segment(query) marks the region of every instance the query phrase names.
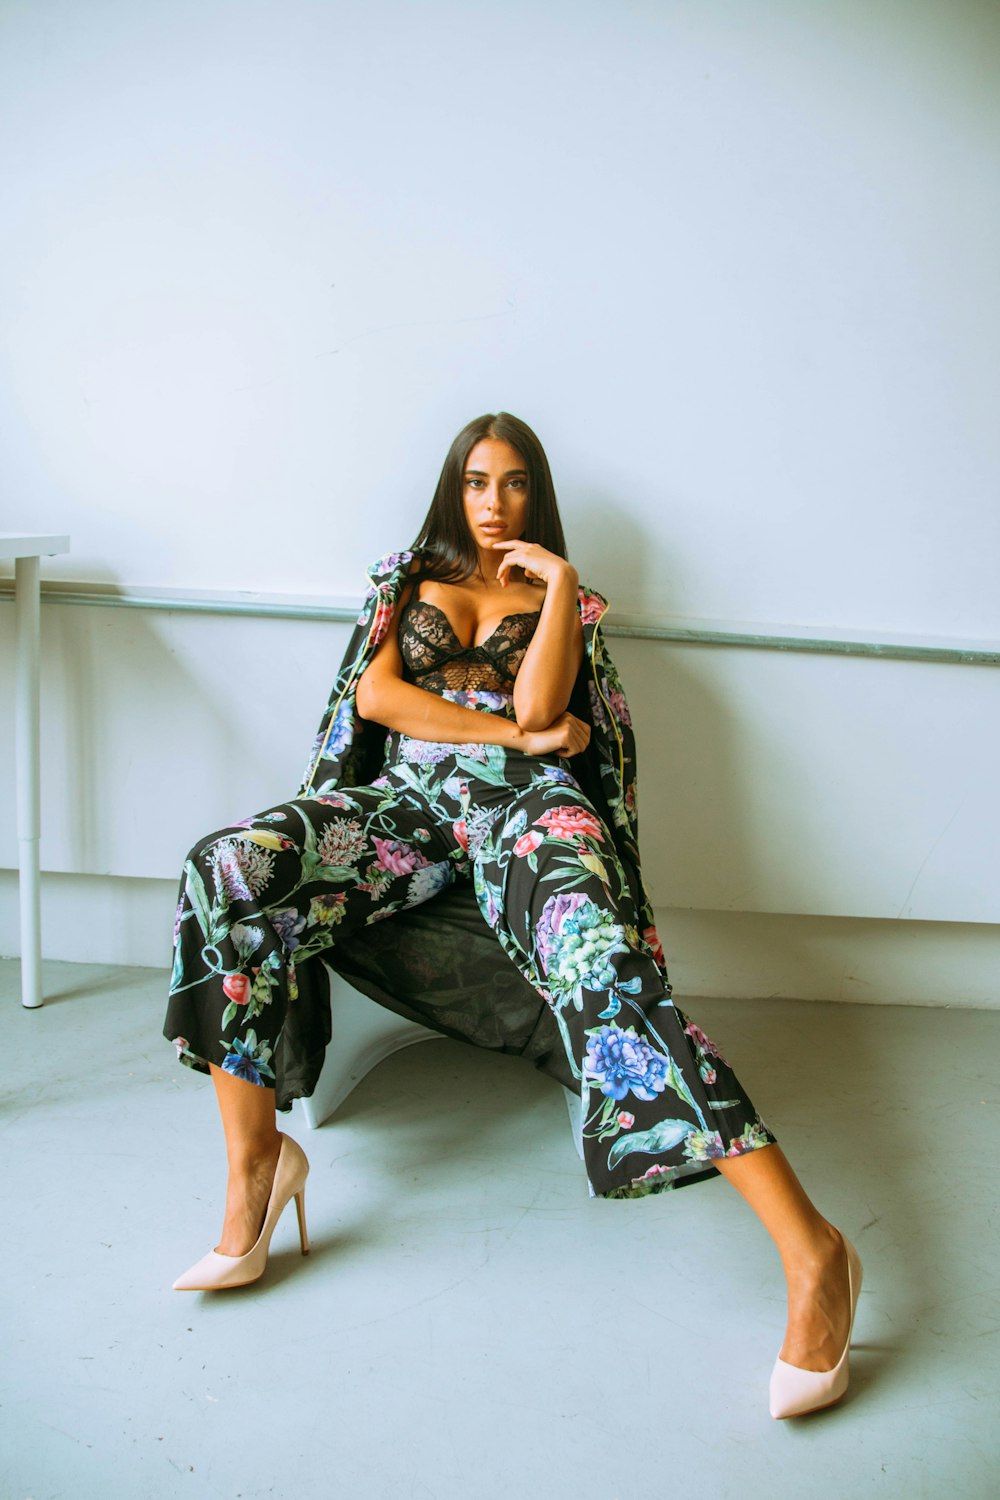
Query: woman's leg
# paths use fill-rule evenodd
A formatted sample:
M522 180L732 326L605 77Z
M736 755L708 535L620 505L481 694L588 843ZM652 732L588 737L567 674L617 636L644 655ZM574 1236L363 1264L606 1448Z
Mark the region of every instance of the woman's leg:
M779 1252L787 1283L788 1321L780 1359L807 1370L828 1371L836 1365L847 1338L851 1312L846 1252L840 1232L821 1215L809 1198L779 1145L771 1144L740 1156L716 1159L713 1164L749 1204L771 1236Z
M276 1124L274 1089L255 1085L211 1063L210 1069L221 1117L226 1144L228 1171L225 1217L220 1241L214 1248L220 1254L239 1256L246 1254L258 1238L264 1218L281 1144Z
M788 1324L780 1355L787 1363L818 1371L833 1369L842 1352L850 1321L847 1257L841 1235L817 1210L725 1060L704 1033L664 997L662 980L652 959L639 951L630 898L610 835L587 800L567 787L535 781L510 804L508 817L476 864L481 908L508 954L547 995L562 1023L587 1099L585 1145L592 1185L611 1196L625 1196L715 1169L737 1189L756 1213L778 1247L787 1282Z
M436 833L416 790L383 782L325 798L297 799L200 840L186 861L175 935L175 962L165 1030L186 1062L212 1074L222 1120L229 1167L225 1217L217 1253L242 1256L259 1237L281 1144L275 1116L276 1092L288 1097L282 1073L288 1048L284 1024L290 1008L300 1007L294 965L329 948L341 935L429 897L451 877L441 866L451 852L448 840ZM312 1053L321 1052L330 1024L310 1015L304 1040Z
M505 951L548 1004L562 1041L567 1065L581 1090L583 1149L591 1190L598 1196L637 1197L714 1176L717 1160L761 1149L775 1140L719 1049L670 1001L663 975L638 930L633 893L609 831L576 783L559 781L550 767L534 772L530 761L509 767L509 774L530 776L528 786L502 788L504 811L476 856L473 875L480 908Z

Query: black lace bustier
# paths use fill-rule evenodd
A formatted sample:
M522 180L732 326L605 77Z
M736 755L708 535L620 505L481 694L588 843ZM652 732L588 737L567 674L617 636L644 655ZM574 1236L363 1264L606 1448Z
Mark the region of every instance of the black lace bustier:
M451 690L480 690L510 693L519 667L536 628L540 610L516 613L504 617L488 638L479 645L462 647L444 611L432 603L414 598L400 614L398 637L406 680L438 694Z

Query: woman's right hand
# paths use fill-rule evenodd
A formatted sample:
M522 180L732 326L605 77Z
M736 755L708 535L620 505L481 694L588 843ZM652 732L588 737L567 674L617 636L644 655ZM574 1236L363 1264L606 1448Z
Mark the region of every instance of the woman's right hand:
M579 754L586 748L591 736L590 726L567 711L558 716L545 730L525 731L519 746L526 754L538 756L556 754L568 758Z

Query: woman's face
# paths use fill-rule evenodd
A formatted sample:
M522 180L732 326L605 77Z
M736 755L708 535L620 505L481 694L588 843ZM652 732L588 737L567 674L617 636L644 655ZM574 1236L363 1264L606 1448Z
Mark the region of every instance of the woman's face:
M504 440L487 437L471 448L466 462L463 483L465 514L473 538L479 550L490 551L494 542L517 540L524 532L528 506L528 477L526 465L520 453Z

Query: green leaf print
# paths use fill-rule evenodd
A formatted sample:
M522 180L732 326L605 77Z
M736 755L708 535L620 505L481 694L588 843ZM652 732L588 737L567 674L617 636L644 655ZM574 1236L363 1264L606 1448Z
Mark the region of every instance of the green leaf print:
M693 1109L704 1127L706 1124L705 1117L678 1068L672 1056L667 1053L668 1069L668 1085Z
M429 775L420 775L421 771L433 774L432 767L417 767L404 763L399 763L395 768L395 774L399 781L409 786L421 795L427 790L429 782ZM389 799L395 802L397 793Z
M273 969L281 966L282 960L280 955L271 953L266 959L253 981L244 1017L248 1021L254 1019L262 1013L265 1006L271 1003L272 997L271 991L277 981L272 973Z
M315 849L304 851L300 863L300 884L306 884L318 878L323 878L322 872L327 868L323 865L318 853Z
M318 852L313 850L303 854L300 864L300 886L320 882L337 884L342 886L358 884L359 874L355 866L340 866L324 864Z
M670 1118L659 1121L648 1130L625 1136L612 1147L608 1157L609 1170L613 1169L625 1156L635 1152L657 1154L669 1150L681 1142L695 1127L689 1122Z
M603 1103L597 1123L596 1131L598 1141L610 1138L621 1133L621 1127L618 1122L618 1115L622 1107L621 1102L613 1098L602 1095Z
M184 865L187 895L196 914L206 942L213 942L216 937L212 915L212 911L201 875L194 863L189 858Z
M539 879L548 881L557 880L561 882L561 889L567 889L586 884L592 877L588 871L583 870L571 878L567 875L567 866L560 869L556 869L548 872ZM574 864L573 869L577 868Z
M506 776L503 768L495 763L484 763L456 753L455 764L468 775L496 786L503 786L506 782Z
M180 940L175 945L174 950L172 971L170 985L171 992L178 988L184 973L184 964L182 954L182 950Z
M498 771L506 779L507 751L502 745L494 744L486 744L487 765L491 770Z

